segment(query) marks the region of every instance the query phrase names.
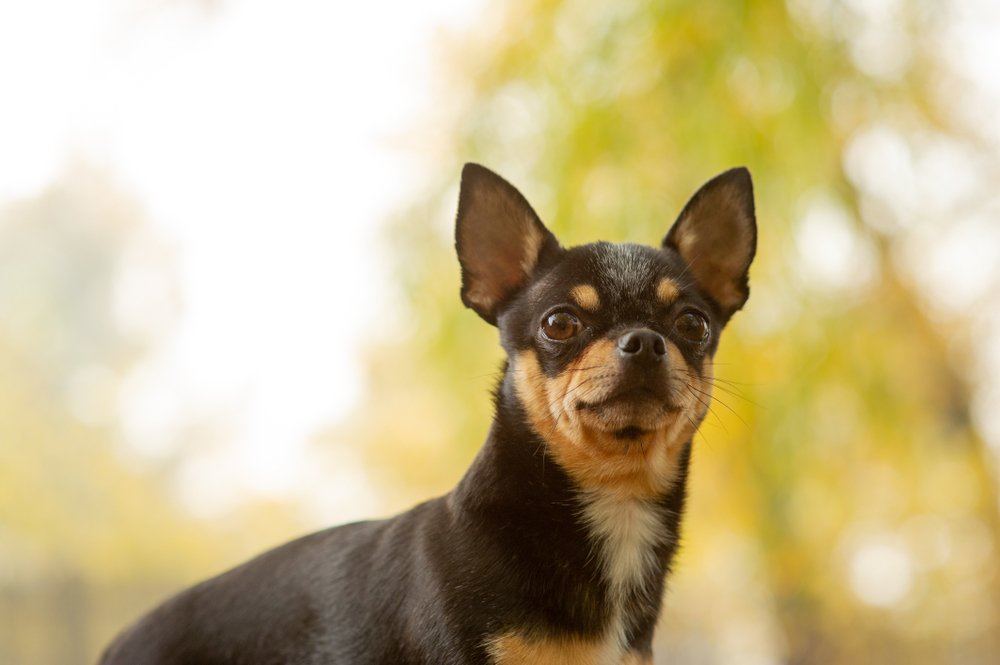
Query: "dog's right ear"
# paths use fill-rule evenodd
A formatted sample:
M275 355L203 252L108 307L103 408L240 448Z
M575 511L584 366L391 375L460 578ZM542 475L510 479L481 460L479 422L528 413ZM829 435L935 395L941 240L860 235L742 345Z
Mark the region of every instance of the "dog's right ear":
M496 325L498 308L527 284L544 254L559 251L558 241L543 224L521 193L504 179L480 165L468 163L463 168L456 226L456 248L462 271L461 301L489 323Z

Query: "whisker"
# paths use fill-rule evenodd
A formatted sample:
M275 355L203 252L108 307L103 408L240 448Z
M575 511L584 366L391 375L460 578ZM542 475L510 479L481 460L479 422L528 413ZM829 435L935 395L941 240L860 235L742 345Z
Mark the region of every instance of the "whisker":
M740 382L724 379L720 377L712 377L713 380L733 386L754 386L759 385L755 383Z
M711 408L710 403L701 398L697 393L702 391L695 391L690 385L685 382L682 382L685 387L691 392L692 396L704 406L707 412L711 413L717 420L728 436L729 434L728 429L715 411Z
M588 377L584 379L577 384L572 388L568 390L563 394L563 398L567 397L589 383L607 377L604 375L597 375L599 376Z
M730 406L720 399L716 398L714 401L720 404L726 408L736 416L740 420L743 425L749 429L749 426L743 418ZM684 384L690 389L707 397L711 397L710 393L699 390L688 384Z
M701 377L701 380L707 381L718 386L725 386L732 390L736 393L745 398L746 398L745 393L741 390L740 386L750 386L754 384L738 383L716 377ZM694 377L698 375L692 374L690 375Z
M649 470L651 476L654 476L653 471L648 459L646 451L642 443L641 438L638 442L639 448L640 446L640 451L643 457L648 470Z
M727 382L713 378L703 379L701 380L706 381L715 387L719 387L721 389L725 389L731 392L731 394L740 396L740 397L745 399L747 398L744 392L737 387Z
M681 371L690 378L698 381L708 383L716 388L741 399L745 399L749 401L745 394L737 388L730 386L726 383L712 377L703 377L694 372L687 370L676 370Z
M747 397L739 391L730 389L724 386L713 384L713 388L717 389L722 392L736 399L744 401L759 408L764 409L765 407Z
M711 445L711 440L706 436L702 433L700 429L696 429L695 435L701 435L704 443L710 448L714 450ZM690 420L694 425L693 421L689 418L689 422Z
M544 465L547 454L547 447L561 418L565 415L566 410L561 408L558 412L550 415L554 416L553 423L539 448L542 448L542 468L544 477ZM601 377L588 377L581 381L575 386L563 395L564 398L588 383ZM536 448L536 454L538 452Z
M694 263L702 255L699 253L686 265L684 269L681 273L677 278L678 280L685 275L690 268ZM684 289L689 288L687 287L683 287Z
M690 377L702 381L706 381L719 390L735 398L743 400L760 408L766 408L748 398L744 392L738 388L734 382L715 377L704 377L698 376L693 370L682 368L676 368L676 371L682 371ZM742 385L752 385L750 384L739 384Z
M550 430L543 443L542 450L542 479L544 480L545 459L546 459L548 444L560 419L564 413L562 410L556 417Z
M760 406L751 400L744 394L740 390L732 389L726 386L717 384L711 381L707 382L715 389L738 400L745 401L756 406ZM699 377L692 376L691 378L697 379ZM704 379L699 379L700 380L704 382Z

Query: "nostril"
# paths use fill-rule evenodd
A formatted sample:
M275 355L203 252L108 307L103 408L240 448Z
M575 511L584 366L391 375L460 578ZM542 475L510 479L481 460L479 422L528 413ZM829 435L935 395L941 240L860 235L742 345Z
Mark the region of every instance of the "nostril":
M643 346L641 338L631 334L626 336L621 340L620 347L623 352L629 354L636 354L641 352Z
M666 354L666 347L664 339L659 335L655 335L655 337L653 340L652 348L655 355L662 356Z
M623 355L630 356L651 355L657 358L664 356L667 352L665 340L662 336L651 330L643 329L631 331L620 337L617 344L620 351Z

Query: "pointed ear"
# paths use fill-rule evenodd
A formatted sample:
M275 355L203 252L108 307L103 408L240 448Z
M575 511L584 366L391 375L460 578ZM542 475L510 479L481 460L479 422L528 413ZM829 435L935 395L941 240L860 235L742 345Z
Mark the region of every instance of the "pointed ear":
M721 306L727 318L743 306L749 296L748 271L756 250L756 228L752 181L747 168L739 167L722 173L708 182L690 199L663 241L663 247L678 252L688 266L688 271L705 291Z
M543 254L559 251L558 242L542 223L521 193L499 176L484 167L470 163L463 168L456 226L456 248L462 271L461 301L488 322L495 325L499 306L527 285Z

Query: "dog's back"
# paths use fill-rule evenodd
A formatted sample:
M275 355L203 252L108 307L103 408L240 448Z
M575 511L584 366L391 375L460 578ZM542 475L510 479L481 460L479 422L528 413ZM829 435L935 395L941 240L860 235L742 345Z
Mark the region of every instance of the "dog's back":
M428 556L425 544L447 538L447 514L441 498L391 519L345 525L306 536L265 553L229 571L178 594L121 634L106 650L100 665L194 665L214 663L296 664L323 663L397 663L401 665L427 663L420 645L430 623L436 633L442 630L438 593L424 561ZM412 646L386 636L413 636ZM456 652L454 658L435 662L469 662Z

